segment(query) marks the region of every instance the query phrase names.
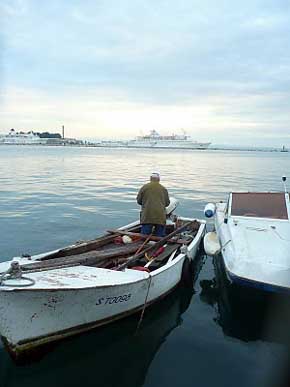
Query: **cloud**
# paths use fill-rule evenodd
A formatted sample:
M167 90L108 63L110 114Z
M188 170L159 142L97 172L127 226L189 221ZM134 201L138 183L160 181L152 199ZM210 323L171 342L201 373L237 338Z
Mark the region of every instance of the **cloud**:
M280 145L278 136L273 131L273 127L278 128L280 137L287 138L287 117L276 116L270 111L268 116L264 114L263 105L272 103L263 95L263 101L259 101L260 96L253 96L249 99L245 97L228 98L219 96L206 96L185 104L153 104L137 102L130 102L123 93L105 89L96 91L95 89L85 90L73 88L69 91L51 94L46 91L20 89L15 87L6 91L5 103L0 110L1 122L8 128L15 126L19 129L48 130L60 130L62 123L67 127L67 135L72 137L117 138L131 138L152 128L156 128L162 133L174 132L179 133L182 127L196 139L218 143L231 143L231 141L242 143L249 143L255 135L257 140L262 139L272 146L274 136L277 145ZM261 104L261 117L257 116L257 112L253 113L251 106Z
M43 3L41 8L36 0L1 1L1 11L5 18L3 35L5 44L3 59L4 83L6 87L2 94L6 109L11 112L11 90L21 90L29 96L32 91L50 106L64 98L73 100L75 121L80 122L86 116L87 127L92 128L96 122L93 114L88 111L85 100L99 111L99 104L106 103L105 110L124 109L122 120L129 121L121 127L140 126L140 115L133 113L129 116L128 112L144 111L156 119L145 120L151 130L157 120L159 129L185 124L189 128L198 125L208 130L209 135L214 136L214 123L219 136L222 125L229 131L233 128L240 128L250 143L247 125L258 133L263 128L271 130L276 139L278 129L282 136L288 125L290 115L288 105L290 94L290 5L282 0L272 1L246 0L242 3L233 3L223 0L218 2L181 0L177 2L160 0L146 2L139 0L117 2L113 0L92 1L88 0L73 0L69 2L58 0ZM47 124L47 116L34 98L28 97L33 113L39 117L39 123ZM105 130L109 125L111 133L120 131L121 124L107 117L98 122ZM51 115L50 122L59 117L60 113ZM67 115L62 113L62 120L67 119ZM92 133L92 129L87 129L86 134ZM156 114L156 110L165 114ZM190 116L195 118L190 123Z

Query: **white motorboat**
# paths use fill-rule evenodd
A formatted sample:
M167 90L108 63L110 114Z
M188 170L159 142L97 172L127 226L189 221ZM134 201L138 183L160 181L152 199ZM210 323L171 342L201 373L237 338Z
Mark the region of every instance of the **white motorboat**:
M38 255L18 257L0 264L0 334L12 352L17 353L30 349L39 345L85 331L121 318L138 311L144 311L146 306L163 297L175 288L181 280L185 280L189 272L190 261L194 259L205 230L205 221L179 217L171 213L177 204L175 202L169 212L166 228L166 237L160 238L140 234L140 225L137 221L94 240L80 243L58 250Z
M289 195L285 188L285 192L234 192L230 194L227 202L216 203L214 211L212 205L207 207L205 212L208 217L214 216L216 234L210 233L205 236L205 251L212 255L220 253L228 279L233 283L254 287L267 291L281 293L290 292L290 225L289 218L290 212Z

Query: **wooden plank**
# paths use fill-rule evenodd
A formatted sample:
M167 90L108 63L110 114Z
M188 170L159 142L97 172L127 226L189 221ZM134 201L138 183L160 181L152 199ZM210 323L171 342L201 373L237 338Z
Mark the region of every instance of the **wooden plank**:
M81 243L78 245L73 245L63 249L61 249L55 253L49 254L45 256L40 259L41 261L50 260L56 258L75 255L85 253L98 248L106 245L109 243L113 242L113 241L116 236L111 235L107 235L99 238L95 240L84 242L86 243Z
M59 266L63 265L68 266L71 264L88 265L93 265L97 263L106 259L115 258L126 256L136 252L140 246L142 242L135 242L135 243L124 245L117 245L110 249L101 250L97 250L71 256L51 259L44 261L35 262L23 265L21 267L22 270L29 270L46 268L50 268L55 266Z
M76 245L72 245L65 248L61 249L54 253L48 254L41 258L40 261L43 261L52 259L60 257L71 256L73 255L85 253L98 248L106 245L112 242L116 236L116 234L114 235L105 235L90 241L86 241ZM127 229L134 231L140 227L138 226L134 226Z
M156 242L154 246L151 246L138 254L136 254L129 258L127 262L119 266L120 267L116 270L122 270L126 268L129 264L133 264L146 253L153 251L155 249L157 249L163 245L169 240L173 238L175 235L179 234L188 228L190 228L197 223L199 223L195 220L193 221L185 223L182 227L180 227L171 233L160 240L160 241Z
M163 252L156 257L149 261L146 267L150 267L151 269L152 265L155 265L157 267L164 261L169 258L174 251L177 251L180 246L181 245L175 244L176 245L171 244L173 245L168 245Z
M118 233L127 233L127 231L116 230L116 234L104 236L94 240L81 244L78 246L73 246L60 250L56 253L48 255L36 262L33 262L22 266L23 271L37 269L53 268L57 266L84 265L96 265L106 260L120 257L124 257L136 252L142 243L137 241L131 244L116 246L112 249L106 248L102 250L98 249L107 245L112 242ZM142 257L147 252L149 253L158 248L168 241L180 244L189 243L190 241L180 239L176 241L173 237L183 231L187 228L194 229L197 223L199 222L193 221L185 224L181 227L175 230L170 234L162 239L157 237L157 242L153 245L151 245L140 252L130 257L128 261L121 265L118 269L124 268L129 264ZM132 234L141 235L143 234L133 233ZM132 233L129 230L128 233ZM149 236L145 236L146 239Z
M176 245L170 245L166 247L164 252L157 256L154 260L154 262L158 262L159 263L166 259L167 258L176 250L181 246L178 244L174 244Z
M145 240L150 236L139 233L135 233L127 231L115 230L107 230L108 233L116 235L122 235L120 236L126 235L133 238L138 238L144 240ZM185 244L189 242L188 240L184 239L171 239L167 241L167 243L171 243L176 244L176 243L181 244ZM152 236L148 239L151 241L158 241L162 240L162 237Z

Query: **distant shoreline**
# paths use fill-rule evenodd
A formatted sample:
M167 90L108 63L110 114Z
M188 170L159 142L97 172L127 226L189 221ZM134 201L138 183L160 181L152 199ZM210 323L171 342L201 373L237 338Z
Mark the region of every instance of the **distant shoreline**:
M100 146L97 144L8 144L0 143L0 147L5 146L12 147L10 146L25 147L54 147L61 148L59 147L82 148L88 148L111 149L123 149L125 150L132 149L136 151L136 149L145 150L180 150L185 151L183 150L190 151L227 151L250 152L265 152L286 153L290 153L288 150L282 150L278 148L245 148L217 147L219 146L214 147L210 147L206 149L197 149L199 148L192 149L188 148L164 147L153 148L145 147L141 147L109 146Z

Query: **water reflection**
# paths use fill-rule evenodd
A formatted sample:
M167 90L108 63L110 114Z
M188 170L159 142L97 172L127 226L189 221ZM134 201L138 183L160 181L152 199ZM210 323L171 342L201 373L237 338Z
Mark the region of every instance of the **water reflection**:
M224 200L230 190L257 190L264 191L280 189L280 177L289 167L289 154L277 153L208 151L203 152L164 150L158 152L149 150L131 150L58 147L2 147L0 149L0 232L0 261L25 253L31 254L55 249L79 240L91 239L110 229L129 223L137 218L139 209L135 201L137 190L146 180L153 169L158 169L169 192L180 200L179 213L184 216L203 217L203 206L209 201ZM2 348L0 358L0 387L38 386L111 385L142 385L148 366L154 376L147 375L146 385L221 386L249 386L254 374L272 366L273 360L280 353L275 346L280 342L278 333L284 331L279 326L279 321L288 321L287 303L282 308L275 307L285 315L280 318L278 312L272 309L278 324L266 324L269 309L263 307L263 299L251 307L237 294L238 301L227 300L227 295L220 292L215 284L204 282L200 298L214 307L210 307L195 296L185 315L182 329L175 329L181 322L181 311L187 308L180 306L180 296L173 292L166 304L160 303L147 314L139 337L133 337L137 319L131 318L118 324L69 341L60 345L38 362L25 367L16 367ZM210 281L216 278L209 260L204 266L200 278ZM278 340L273 344L259 339L272 336ZM268 354L268 360L260 365L259 358L262 353ZM170 339L163 345L171 330ZM196 283L196 292L201 291Z
M58 344L55 348L38 353L31 357L18 360L18 366L13 362L5 350L1 347L0 379L2 387L15 387L21 385L33 387L60 386L117 386L123 386L130 387L143 385L147 371L152 361L167 337L175 328L182 324L182 315L188 307L192 296L192 287L188 289L179 288L160 302L147 309L142 324L137 333L136 329L140 315L133 316L87 334L79 336ZM25 366L19 366L19 361L26 364Z
M215 257L213 261L215 272L215 276L210 279L204 279L200 281L201 290L200 297L201 300L214 308L215 312L213 319L217 325L221 327L226 336L249 343L254 342L259 342L264 348L263 352L258 361L258 366L263 372L253 385L258 386L269 387L290 386L290 373L289 369L290 359L290 297L267 293L246 287L231 285L226 276L221 257Z
M229 336L245 341L265 340L280 343L290 343L290 334L289 330L290 322L290 301L289 297L275 295L275 294L263 292L255 289L230 284L226 276L220 256L213 259L215 273L215 277L211 279L202 280L200 284L202 289L200 296L202 300L216 309L215 321L222 327L224 333Z
M171 150L154 151L150 150L116 149L41 147L25 147L1 146L0 151L0 181L2 182L0 196L0 218L5 226L1 230L0 251L2 260L21 254L23 250L36 253L57 248L80 239L89 239L102 232L105 227L116 227L134 220L138 214L138 207L135 201L136 192L147 179L153 169L157 169L161 172L162 180L172 196L176 196L181 201L180 214L187 216L201 217L205 202L223 200L230 190L271 190L280 188L280 177L288 167L288 157L280 153L206 151L202 152ZM73 220L79 220L77 229Z

